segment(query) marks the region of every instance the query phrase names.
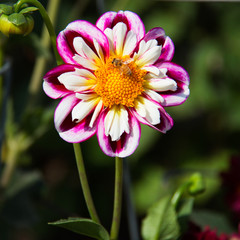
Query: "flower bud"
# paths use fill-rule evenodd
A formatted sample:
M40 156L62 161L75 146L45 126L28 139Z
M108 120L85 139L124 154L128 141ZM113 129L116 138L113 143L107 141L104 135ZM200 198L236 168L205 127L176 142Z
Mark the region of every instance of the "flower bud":
M25 35L29 34L32 30L34 25L34 21L32 17L28 14L24 15L19 13L14 13L10 15L7 15L3 13L0 17L0 31L7 36L8 36L11 34L16 34ZM19 18L21 21L22 22L18 23L19 19L18 21Z
M188 190L191 195L197 195L205 191L205 183L201 174L200 173L196 173L191 176L189 181L190 185Z

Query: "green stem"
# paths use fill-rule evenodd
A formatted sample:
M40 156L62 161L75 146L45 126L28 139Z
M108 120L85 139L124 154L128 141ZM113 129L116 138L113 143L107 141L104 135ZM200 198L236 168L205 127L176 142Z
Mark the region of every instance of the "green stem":
M83 192L84 196L87 206L89 213L93 221L100 223L92 198L88 182L87 178L84 164L81 151L80 144L74 143L73 145L76 159L79 176Z
M52 24L47 12L43 6L39 1L35 0L19 0L15 5L15 11L18 12L20 11L22 4L26 3L29 4L33 5L38 8L41 15L44 21L49 33L53 49L56 59L58 65L60 65L62 62L62 60L59 55L56 46L56 35Z
M40 86L42 82L43 77L43 73L46 67L47 62L48 60L46 56L42 55L39 55L37 59L35 64L30 82L29 87L29 91L32 97L36 96L37 91L42 88ZM47 10L49 17L51 20L53 25L55 23L60 1L61 0L50 0L48 3ZM43 48L48 49L50 44L49 34L47 29L44 25L43 27L41 39L41 44ZM57 46L55 42L54 47ZM55 57L57 58L59 55Z
M122 197L122 190L123 172L123 160L120 158L116 157L115 160L115 185L114 202L114 206L112 223L110 235L110 239L113 240L114 240L118 239L118 235L120 226L121 213Z

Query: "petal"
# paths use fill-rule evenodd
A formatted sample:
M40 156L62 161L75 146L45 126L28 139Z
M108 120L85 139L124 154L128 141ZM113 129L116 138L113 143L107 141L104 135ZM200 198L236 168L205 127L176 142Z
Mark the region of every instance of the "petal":
M82 37L75 37L73 40L73 45L75 50L79 55L88 59L92 61L97 60L98 57L94 52L86 43L83 39Z
M98 20L96 24L97 27L103 31L107 28L111 28L112 29L118 22L122 22L126 24L129 31L132 30L137 36L137 40L140 41L144 36L145 32L145 28L143 23L138 15L130 11L119 11L118 13L114 12L108 12L102 15Z
M140 116L147 120L150 124L155 125L160 123L160 114L158 109L158 105L157 105L153 102L141 96L140 95L135 101L134 103L136 111Z
M130 55L136 47L137 42L137 38L136 34L132 31L129 31L127 34L126 39L124 45L123 52L123 56Z
M152 39L156 39L158 41L158 45L161 45L162 47L161 54L159 58L159 61L171 61L173 57L174 53L174 45L170 37L169 37L165 35L165 31L161 28L159 27L151 29L143 38L146 41L148 41Z
M163 45L161 53L159 60L160 61L171 61L173 57L174 53L174 48L175 50L174 44L170 37L167 36Z
M110 11L105 13L97 20L96 25L97 27L103 31L107 28L112 28L113 26L112 24L114 19L117 14L118 13Z
M99 115L99 113L103 110L104 106L102 100L100 100L95 109L92 116L91 121L89 125L91 127L92 127L96 120Z
M90 114L84 119L81 122L77 123L73 123L71 113L73 108L78 104L80 100L75 97L73 94L62 99L62 101L61 101L56 109L54 119L56 128L59 133L60 137L64 139L65 141L73 143L85 141L96 133L96 121L95 123L92 127L88 126L91 120L92 114Z
M111 140L114 141L118 141L124 132L129 133L128 117L128 113L126 109L121 105L114 105L108 112L105 118L104 125L105 123L105 135L107 136L111 136Z
M97 65L93 63L95 62L89 61L89 60L85 58L80 56L81 55L75 54L73 57L74 61L80 65L81 66L88 69L92 70L96 70L98 67L99 66L95 66Z
M114 157L116 156L121 157L126 157L132 154L136 149L138 145L140 140L141 130L140 125L138 121L131 113L132 112L128 112L128 116L129 134L125 132L123 133L118 141L112 141L110 136L106 136L105 131L105 118L108 112L108 109L105 109L102 113L99 119L97 130L97 134L99 145L104 153L109 156Z
M159 75L160 73L159 69L157 67L153 66L146 66L141 68L143 69L141 70L145 70L150 73L155 75Z
M157 64L157 68L158 66L160 70L165 67L168 71L167 72L167 77L174 80L177 84L177 89L175 92L169 91L161 93L161 95L165 100L163 104L161 105L166 106L174 106L179 105L186 101L190 93L189 88L189 76L185 69L184 69L180 66L171 62L165 62Z
M124 14L126 17L128 21L128 25L130 30L131 30L135 33L137 34L137 40L139 41L144 37L145 33L145 29L144 25L142 21L138 15L130 11L125 11Z
M114 52L113 37L113 30L109 28L108 28L104 30L104 32L108 39L109 43L109 47L110 53L113 53Z
M84 40L87 44L93 51L97 53L97 51L94 46L94 39L98 42L101 47L103 51L103 55L107 57L109 56L109 45L108 40L105 34L99 29L97 27L86 21L81 20L77 20L69 24L58 36L57 41L57 45L58 51L63 60L67 63L73 64L77 64L77 62L72 58L74 57L76 53L75 49L73 45L74 38L79 37L83 38Z
M147 81L146 80L145 86L150 89L152 89L159 92L170 91L176 91L177 87L177 84L173 79L169 78L165 78L161 79L154 79Z
M113 31L113 42L114 48L116 52L117 55L122 55L123 50L123 46L125 38L127 31L127 26L123 23L120 22L114 26Z
M70 123L65 121L69 115L71 115L72 110L75 106L80 100L75 97L75 94L71 94L71 95L64 97L58 105L55 111L54 118L54 120L55 126L58 132L66 131L64 130L72 127L73 123L72 124L72 119L70 119ZM68 125L69 124L69 127Z
M164 102L164 98L158 93L154 91L149 89L145 89L144 93L154 101L155 101L161 104Z
M96 84L96 80L91 80L81 76L75 71L76 72L66 72L62 74L58 77L59 82L63 84L65 87L67 89L71 91L78 92L84 91L90 89Z
M152 124L144 118L140 116L137 112L133 110L133 113L134 115L138 120L140 122L143 124L147 125L154 129L163 133L165 133L172 128L173 124L173 120L169 114L167 114L163 107L162 108L159 104L158 111L159 109L160 119L160 123L155 125Z
M157 46L158 42L154 39L152 40L150 40L146 42L145 40L140 41L138 48L138 49L137 53L134 54L134 58L136 59L139 58L146 52L150 49L155 46Z
M51 70L44 76L43 89L48 96L54 99L60 98L65 96L71 92L64 86L64 85L60 83L58 77L62 74L75 71L76 67L72 65L63 64L56 67Z
M80 122L81 121L88 115L92 112L95 107L96 107L100 100L100 98L93 98L95 99L85 100L87 101L83 100L81 101L73 108L72 113L72 121L76 123Z
M134 62L140 67L150 65L154 63L159 57L161 53L161 46L155 46L151 48L147 51Z

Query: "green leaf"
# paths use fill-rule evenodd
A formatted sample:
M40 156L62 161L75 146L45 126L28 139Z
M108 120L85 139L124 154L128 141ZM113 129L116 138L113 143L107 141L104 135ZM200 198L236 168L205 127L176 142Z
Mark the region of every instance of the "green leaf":
M80 234L100 240L110 240L109 235L108 233L103 226L89 219L77 218L67 218L69 219L64 219L54 222L48 224L64 228L74 232Z
M20 26L27 23L27 21L23 14L19 13L14 13L10 15L9 14L8 20L14 24L14 25L19 26Z
M144 240L175 240L178 238L179 234L179 227L175 210L172 204L169 196L163 198L151 207L148 212L147 217L143 220L142 229L142 236Z
M23 14L30 13L34 11L40 10L38 8L34 7L28 7L23 9L19 12L19 13Z
M12 6L5 4L0 4L0 14L3 13L7 15L11 14L13 11L13 10Z
M178 220L181 230L181 232L184 232L188 226L189 218L191 214L193 209L194 199L193 197L189 197L191 198L186 198L179 202L179 205L177 213Z

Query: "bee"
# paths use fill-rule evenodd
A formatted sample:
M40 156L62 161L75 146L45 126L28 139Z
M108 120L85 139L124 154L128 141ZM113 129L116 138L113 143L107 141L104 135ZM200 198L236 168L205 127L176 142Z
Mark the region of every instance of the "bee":
M128 67L129 59L128 61L124 61L118 58L113 58L112 63L114 67L118 68L121 74L124 74L129 76L132 75L132 72L129 66Z

